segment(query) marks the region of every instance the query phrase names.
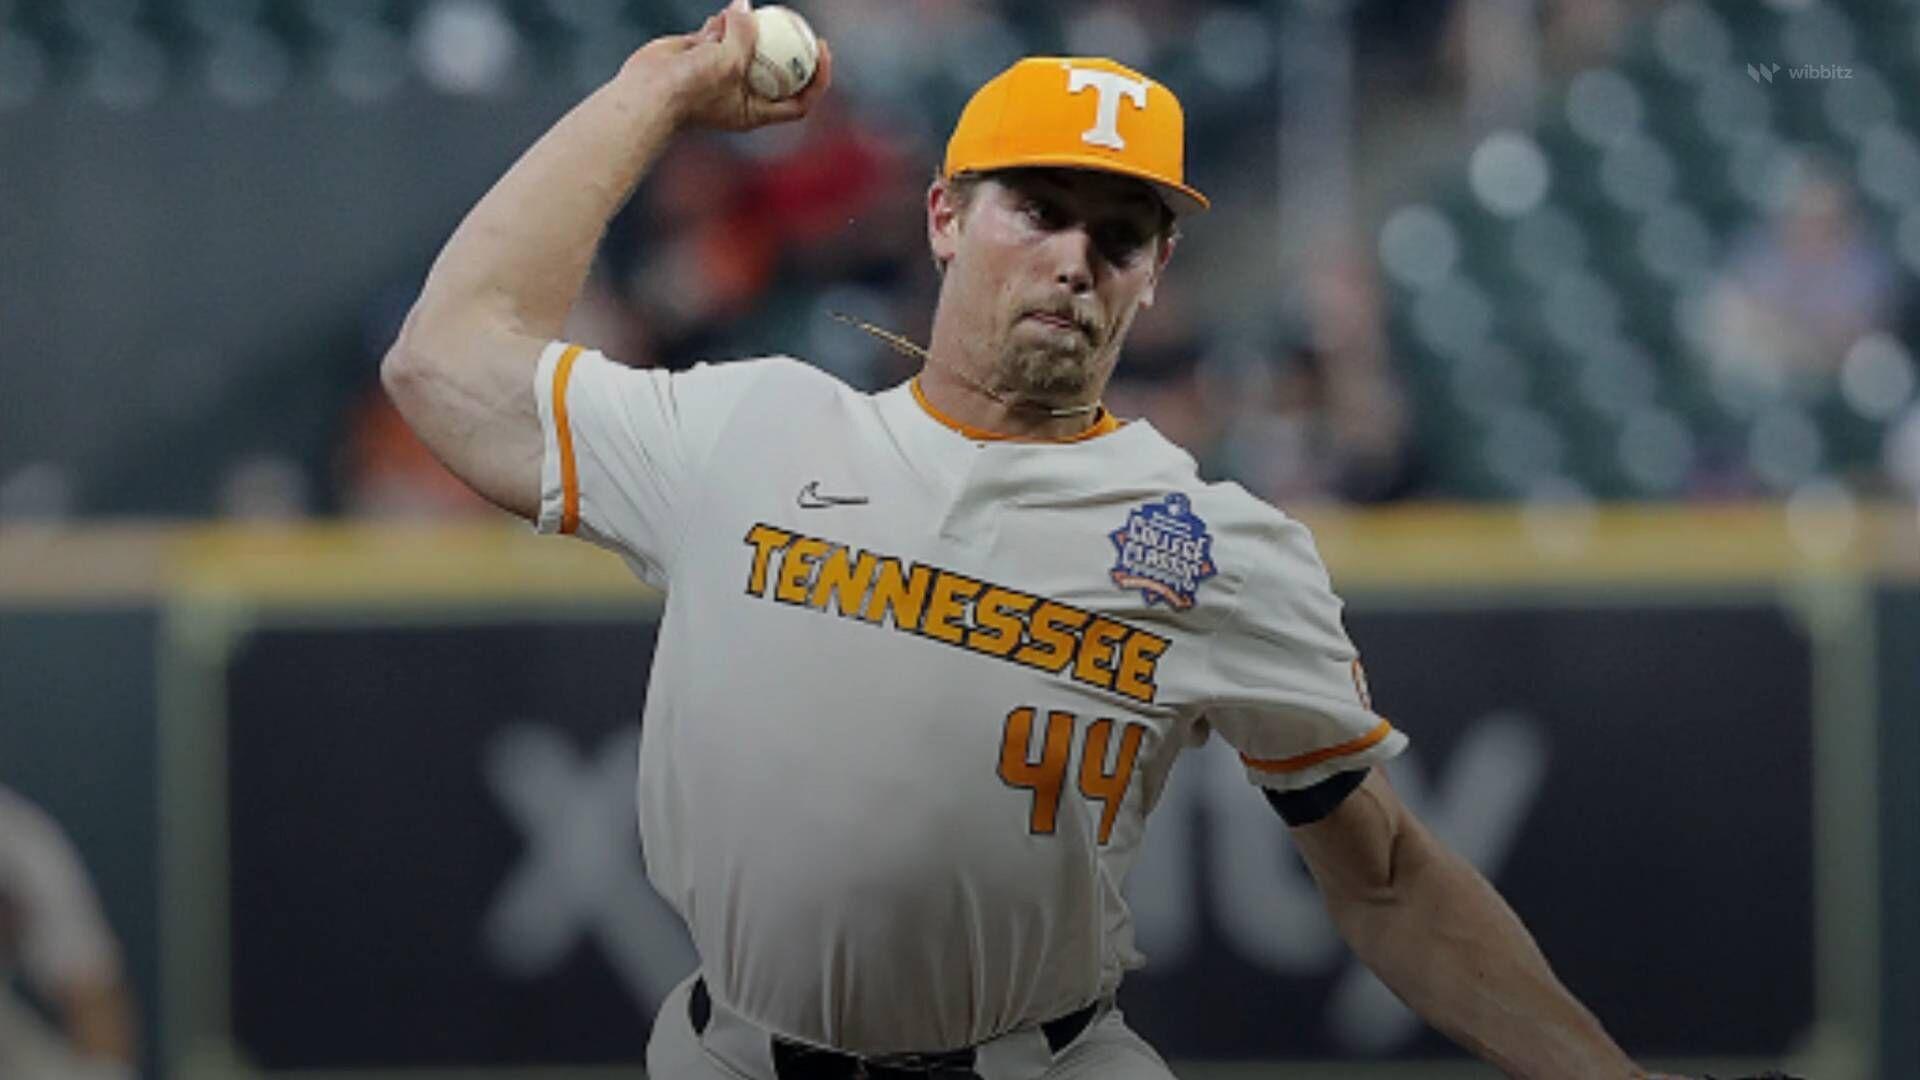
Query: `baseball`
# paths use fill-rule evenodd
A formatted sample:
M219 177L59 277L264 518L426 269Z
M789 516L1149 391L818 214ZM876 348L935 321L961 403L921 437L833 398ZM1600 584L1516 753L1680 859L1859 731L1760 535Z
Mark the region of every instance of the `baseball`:
M757 46L748 74L749 85L761 97L778 100L793 96L801 91L813 77L818 57L818 44L813 30L803 17L786 6L769 5L752 11L757 30Z

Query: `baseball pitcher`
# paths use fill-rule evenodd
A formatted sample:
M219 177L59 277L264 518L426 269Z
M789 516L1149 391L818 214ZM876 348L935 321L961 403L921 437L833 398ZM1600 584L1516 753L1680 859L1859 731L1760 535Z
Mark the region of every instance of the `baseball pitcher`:
M924 209L942 286L918 377L871 395L787 356L700 366L681 374L633 369L558 338L606 223L678 134L800 121L832 83L830 49L800 96L772 102L748 90L754 23L740 0L693 33L653 40L531 148L475 207L449 241L384 365L386 385L409 420L451 469L489 499L551 531L611 548L668 597L643 726L637 803L650 880L689 924L701 965L661 1008L648 1053L651 1076L674 1080L919 1076L1160 1080L1171 1074L1113 1004L1136 953L1121 886L1178 753L1213 736L1227 740L1287 824L1347 942L1422 1017L1517 1077L1645 1076L1558 981L1522 924L1485 881L1408 813L1380 769L1408 740L1370 705L1361 668L1308 530L1234 485L1200 481L1192 459L1143 421L1122 421L1100 404L1131 324L1168 271L1180 219L1208 206L1184 175L1182 106L1161 83L1105 59L1029 57L983 85L959 117Z

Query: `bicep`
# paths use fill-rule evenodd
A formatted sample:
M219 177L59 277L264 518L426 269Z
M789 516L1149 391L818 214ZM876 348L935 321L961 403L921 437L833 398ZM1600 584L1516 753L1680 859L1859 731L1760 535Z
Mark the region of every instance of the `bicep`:
M428 331L419 326L415 312L381 366L385 389L408 423L440 461L480 495L518 515L531 519L539 513L544 436L533 376L546 341L530 337L476 328Z

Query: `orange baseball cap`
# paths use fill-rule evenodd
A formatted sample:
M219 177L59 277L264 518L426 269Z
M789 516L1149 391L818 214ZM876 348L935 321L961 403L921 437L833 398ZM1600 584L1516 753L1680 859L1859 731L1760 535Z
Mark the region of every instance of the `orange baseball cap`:
M966 104L947 146L943 177L1015 167L1056 167L1094 169L1138 178L1153 185L1176 214L1193 214L1209 208L1208 199L1184 181L1184 114L1178 99L1165 86L1129 68L1104 58L1032 57L1022 59L983 85Z

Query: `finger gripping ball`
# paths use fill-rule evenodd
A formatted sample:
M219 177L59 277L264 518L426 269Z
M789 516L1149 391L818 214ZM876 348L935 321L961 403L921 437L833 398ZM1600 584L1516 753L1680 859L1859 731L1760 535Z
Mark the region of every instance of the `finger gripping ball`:
M817 38L806 20L790 8L778 4L753 9L757 32L756 50L748 74L749 85L758 96L776 100L790 97L800 92L812 78L818 58Z

